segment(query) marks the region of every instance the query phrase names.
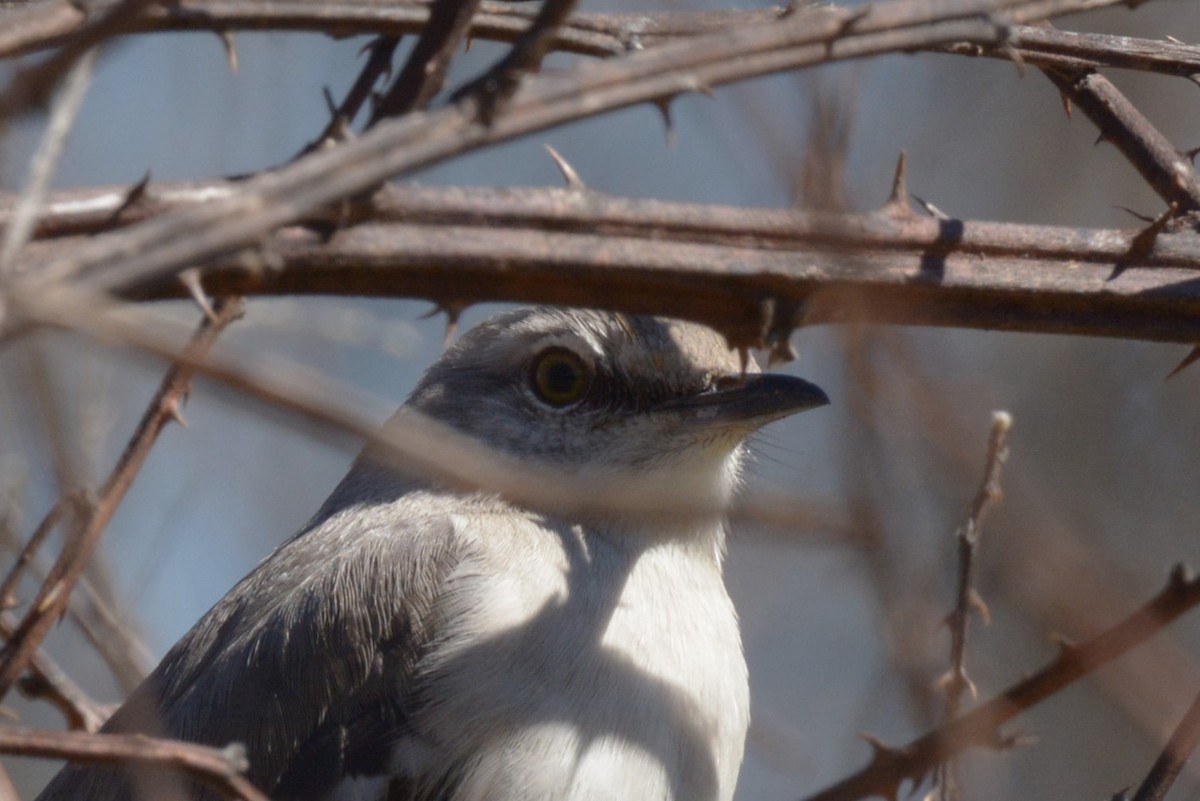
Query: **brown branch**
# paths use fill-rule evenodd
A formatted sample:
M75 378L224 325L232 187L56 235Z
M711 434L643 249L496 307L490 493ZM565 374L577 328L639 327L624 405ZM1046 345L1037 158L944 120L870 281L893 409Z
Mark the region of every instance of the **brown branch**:
M253 786L243 775L247 766L244 750L240 745L219 749L187 742L158 739L137 735L97 734L37 730L19 727L0 726L0 752L21 756L60 759L97 764L145 763L173 768L210 785L227 798L248 801L269 801L266 795Z
M94 702L40 647L35 653L29 664L27 673L17 685L21 693L28 698L42 698L56 708L64 717L69 728L91 732L97 732L107 718L107 712ZM16 617L5 611L0 617L0 633L6 638L11 636L16 627Z
M62 521L67 512L74 507L77 512L83 498L76 496L66 496L55 503L40 522L26 543L19 552L13 565L0 587L0 609L8 609L16 604L15 595L24 571L30 566L38 551L45 540Z
M418 33L427 25L430 0L278 0L265 4L254 0L184 0L150 7L132 23L134 34L179 31L280 30L391 35ZM1149 40L1094 33L1074 33L1024 26L1012 26L1006 47L988 48L959 42L932 48L961 55L1020 60L1031 65L1076 68L1118 68L1155 72L1189 78L1200 73L1200 47L1166 40ZM668 42L772 21L788 10L781 6L761 9L625 14L574 13L556 33L554 50L604 57L655 46ZM84 16L66 0L0 10L0 57L10 57L54 45L80 25ZM472 38L512 42L526 29L534 14L526 5L484 1L469 31ZM803 7L792 13L815 19L832 12L827 7Z
M370 203L307 219L325 229L348 220L350 224L326 240L300 229L283 229L262 245L277 269L256 271L245 254L214 261L205 270L205 285L216 294L339 294L425 298L444 304L497 300L588 305L638 313L662 313L708 323L740 342L782 338L791 326L845 320L847 298L853 298L854 320L1037 332L1083 334L1191 343L1200 339L1200 236L1188 231L1164 233L1116 279L1111 274L1133 248L1139 232L930 219L891 204L874 213L848 215L623 199L567 190L392 187ZM108 229L124 192L104 188L53 195L42 218L41 236L79 234ZM149 187L141 203L126 212L131 222L214 202L236 191L225 184ZM112 287L127 298L183 297L183 288L171 277L152 277ZM45 263L80 246L67 238L28 245L27 258Z
M976 690L966 671L965 660L969 620L972 612L979 612L986 617L987 610L973 586L976 560L984 523L989 509L1001 496L1000 480L1002 468L1008 456L1007 442L1013 421L1007 412L994 412L989 440L984 475L968 514L966 524L956 533L958 564L958 583L954 608L945 620L951 636L950 668L939 683L945 693L944 715L947 720L953 720L959 713L963 696L969 692L974 697ZM946 762L940 766L938 786L941 799L958 799L957 783Z
M412 110L425 108L442 87L454 54L466 36L469 26L482 0L432 0L428 21L403 68L390 88L373 108L368 127L389 116L399 116Z
M177 364L170 369L122 455L93 503L89 506L27 612L0 652L0 698L4 695L24 671L50 628L58 620L66 606L73 587L83 573L104 529L139 471L158 435L169 421L177 418L195 370L191 365ZM239 299L222 303L216 318L204 320L188 346L189 359L196 360L203 358L220 332L241 315L242 305Z
M93 19L72 32L62 43L60 49L49 57L17 72L0 93L0 121L11 115L44 105L58 83L84 55L106 41L129 30L139 15L155 0L118 0L112 6L97 14L91 14Z
M1070 102L1079 108L1099 129L1101 139L1112 143L1137 170L1158 195L1169 205L1177 205L1181 212L1200 210L1200 186L1190 160L1171 144L1108 79L1091 69L1074 69L1052 68L1043 71Z
M1163 751L1130 801L1162 801L1200 742L1200 696L1197 696L1170 738Z
M493 143L648 100L664 98L754 76L852 58L962 40L998 44L1010 23L1036 21L1051 15L1117 4L1118 0L976 0L934 4L892 0L833 15L822 23L789 19L629 54L626 58L585 64L566 76L536 76L526 81L491 127L477 125L472 111L456 106L382 123L355 141L306 157L283 169L247 180L235 196L136 226L116 236L100 237L42 270L27 264L27 272L40 274L40 280L63 280L86 274L89 288L106 289L176 272L199 260L249 245L274 228L296 220L324 206L369 190L388 178ZM39 291L36 281L13 286L13 292Z
M906 781L918 782L939 764L969 747L1004 747L1010 743L999 730L1004 723L1140 644L1200 602L1200 580L1178 566L1172 573L1168 584L1157 596L1112 628L1080 644L1061 644L1058 657L1041 670L973 710L900 748L887 748L876 743L874 758L866 767L823 791L809 797L806 801L850 801L874 795L894 797L894 790Z
M366 49L367 59L353 85L336 109L331 109L331 118L317 139L307 145L297 157L302 156L317 149L332 145L346 138L351 122L372 95L374 87L382 77L390 74L392 58L400 37L389 35L379 35Z

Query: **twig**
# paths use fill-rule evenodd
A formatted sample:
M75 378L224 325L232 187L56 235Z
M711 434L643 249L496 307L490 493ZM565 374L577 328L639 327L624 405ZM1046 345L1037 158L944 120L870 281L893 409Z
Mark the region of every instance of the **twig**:
M972 0L935 4L890 0L817 24L787 20L637 52L621 59L586 64L566 76L528 79L491 127L476 125L474 114L456 106L387 121L350 143L311 155L279 171L248 180L234 197L134 227L117 239L101 237L45 270L44 279L56 281L87 273L89 286L102 290L155 275L166 276L197 261L250 244L269 231L337 201L367 191L388 178L493 143L626 106L769 73L914 47L966 40L994 44L1003 39L1006 24L1039 20L1051 15L1117 4L1117 0Z
M43 542L59 524L68 510L75 506L77 513L81 499L77 496L66 496L55 503L38 525L29 539L19 552L13 565L0 587L0 609L7 609L15 605L15 594L23 573L31 564Z
M353 85L336 109L332 110L330 120L318 138L305 147L298 156L302 156L317 149L333 144L344 139L351 123L362 107L371 96L374 88L381 78L390 73L393 54L399 43L399 37L391 35L380 35L366 48L368 57Z
M517 88L520 78L539 69L543 59L552 47L555 34L564 25L578 3L578 0L542 0L536 16L506 54L482 76L457 91L451 99L456 101L468 97L473 97L481 121L486 125L491 125L498 110Z
M89 50L81 55L68 72L62 91L54 104L44 133L32 161L26 184L17 203L3 228L3 237L0 243L0 282L10 272L15 258L34 230L37 215L58 164L67 139L90 83L96 55L96 50ZM0 103L0 118L3 107Z
M968 627L971 613L978 610L986 616L986 608L973 587L974 568L983 527L989 508L1001 498L1000 478L1003 465L1008 455L1007 442L1012 423L1011 417L1006 411L994 412L983 478L969 511L966 523L956 534L958 557L958 581L955 604L946 621L951 637L950 669L939 683L945 693L944 717L952 721L959 713L963 696L968 692L973 696L977 693L966 671L965 660ZM938 786L943 799L958 798L956 782L950 771L951 762L947 761L940 766Z
M391 87L374 107L368 126L372 126L388 116L399 116L412 110L425 108L442 87L454 54L466 35L469 26L482 0L433 0L428 21L403 68Z
M180 406L188 391L195 368L190 364L177 364L169 370L134 434L110 475L45 581L30 608L0 653L0 697L4 696L25 669L40 643L66 606L73 587L85 568L105 527L139 471L158 435L168 422L178 417ZM194 362L204 358L219 332L242 314L241 300L222 301L217 318L204 320L187 348L188 358Z
M59 50L49 57L17 72L0 94L0 121L29 108L43 105L57 84L85 54L94 50L105 41L126 31L153 0L118 0L112 7L97 15L92 15L93 20L72 33L64 42Z
M227 798L248 801L269 801L266 795L253 786L243 775L247 765L244 749L237 745L219 749L187 742L158 739L139 735L95 734L38 730L11 726L0 726L0 752L21 756L60 759L97 764L118 764L134 761L174 768L209 784Z
M1107 78L1091 69L1052 68L1043 70L1045 74L1074 105L1078 106L1099 129L1101 139L1112 143L1137 170L1158 195L1168 204L1177 204L1181 212L1200 210L1200 186L1190 161L1166 139Z
M1200 743L1200 694L1192 703L1170 738L1163 751L1138 789L1131 801L1162 801L1197 747Z
M1182 567L1176 567L1163 590L1145 605L1110 629L1080 644L1061 643L1058 657L1041 670L1011 687L1002 694L902 747L888 748L876 743L874 758L866 767L817 794L808 797L807 801L849 801L875 795L894 797L894 791L906 780L918 781L940 763L969 747L1004 747L1010 743L999 730L1004 723L1093 671L1139 645L1200 602L1200 581Z
M98 731L108 716L80 687L73 682L40 647L29 663L28 672L17 685L22 694L30 698L43 698L56 708L65 718L69 728L91 732ZM7 612L0 614L0 633L7 639L15 629L17 622L14 616Z

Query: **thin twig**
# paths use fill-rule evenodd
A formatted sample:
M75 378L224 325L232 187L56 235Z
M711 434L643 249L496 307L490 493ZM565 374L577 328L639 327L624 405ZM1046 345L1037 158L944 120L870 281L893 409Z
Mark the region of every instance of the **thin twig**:
M1162 801L1197 747L1200 743L1200 694L1194 700L1168 741L1163 751L1130 801Z
M425 108L442 87L452 59L465 37L471 21L482 0L434 0L430 8L429 20L402 69L389 89L374 107L368 127L373 126L384 118L401 115L413 110Z
M298 157L345 139L353 120L370 97L379 80L390 73L393 54L400 41L399 37L391 35L380 35L366 47L367 59L353 85L336 109L332 109L330 120L319 136L302 150Z
M118 462L53 568L23 619L0 653L0 698L4 695L22 673L46 634L65 608L74 585L81 575L99 541L100 536L139 471L158 435L169 422L178 417L196 368L190 364L177 364L170 369ZM222 301L216 318L204 320L188 346L187 353L193 363L206 355L218 334L242 314L241 300Z
M1000 474L1008 455L1008 437L1013 420L1006 411L994 412L983 477L963 527L956 534L958 557L958 582L954 607L946 619L951 638L950 669L939 683L945 692L944 719L953 720L959 713L963 697L968 692L974 697L976 690L967 673L965 663L968 628L971 613L977 611L986 616L986 608L974 588L974 572L983 526L990 507L1001 498ZM952 763L948 761L940 765L937 785L941 798L949 800L958 798L957 782L950 769Z
M933 731L899 748L887 748L876 742L874 758L867 766L843 780L810 797L806 801L850 801L874 795L892 797L904 781L918 782L939 764L970 747L1004 748L1011 743L999 730L1004 723L1147 640L1185 612L1200 603L1200 581L1182 567L1176 567L1163 590L1141 608L1108 630L1080 644L1061 643L1058 656L1043 669L1014 685L1003 693Z
M174 768L211 785L227 798L248 801L269 801L266 795L253 786L243 775L247 766L243 747L233 746L219 749L187 742L157 739L139 735L98 734L38 730L19 727L0 726L0 752L21 756L60 759L97 764L121 764L133 761Z
M0 121L28 109L42 106L63 77L88 53L94 51L104 42L130 29L133 23L154 0L118 0L115 4L103 12L89 16L91 20L66 38L59 50L47 58L16 72L0 94Z
M57 97L50 114L45 131L31 162L28 178L19 199L5 225L0 243L0 281L11 271L14 260L33 232L38 214L67 140L90 83L97 51L93 49L83 53L73 65L65 78L62 91Z
M106 711L93 701L40 647L30 662L27 673L16 686L25 697L45 699L63 715L69 728L91 732L98 731L108 716ZM17 624L16 617L5 611L0 617L0 633L7 639L15 629Z
M8 609L16 604L15 595L24 571L32 564L39 548L52 531L59 525L67 511L73 507L79 507L81 499L77 496L66 496L55 503L40 522L19 553L12 567L0 587L0 609Z

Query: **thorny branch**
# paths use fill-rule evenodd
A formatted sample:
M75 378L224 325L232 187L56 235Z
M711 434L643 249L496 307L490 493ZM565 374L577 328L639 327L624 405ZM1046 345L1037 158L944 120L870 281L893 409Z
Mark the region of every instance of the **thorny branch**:
M1165 588L1145 605L1110 629L1082 643L1061 642L1058 656L1043 669L1014 685L1000 695L904 746L892 749L874 742L875 756L866 767L815 795L809 796L805 801L850 801L874 795L895 798L902 783L908 781L918 782L939 764L970 747L1004 748L1012 743L999 730L1004 723L1140 644L1200 602L1200 580L1181 566L1173 571Z
M181 419L181 407L196 369L190 364L177 364L170 369L113 471L68 538L68 542L25 615L0 652L0 697L4 696L26 668L49 629L61 616L73 587L89 561L102 533L137 474L162 429L172 420ZM193 362L204 358L219 332L241 315L243 307L239 299L221 301L213 319L206 318L188 346L187 355Z
M983 478L964 525L956 534L958 557L958 582L955 605L945 621L951 637L951 668L939 683L945 694L945 719L953 720L959 713L963 696L969 692L974 698L976 690L966 671L965 662L968 627L972 612L980 612L986 620L987 608L974 589L974 573L983 524L992 505L1001 499L1000 477L1008 452L1007 442L1013 420L1007 412L994 412ZM958 798L956 781L947 762L940 766L938 786L944 801Z
M89 288L104 289L156 275L166 277L200 260L248 245L278 226L292 222L321 207L365 191L394 176L490 144L615 109L764 74L920 46L965 41L994 45L1003 39L1008 23L1031 22L1053 15L1116 4L1118 0L970 0L948 5L929 5L893 0L834 15L820 23L788 19L634 53L622 59L585 64L565 76L534 76L527 81L489 128L477 125L474 113L457 105L380 124L356 140L309 156L283 169L248 180L229 198L135 226L121 238L101 237L40 272L40 280L65 281L86 275ZM34 291L37 283L12 287L13 293Z
M284 228L261 245L273 269L256 268L254 252L216 260L204 268L205 284L215 294L341 294L422 297L447 306L489 300L608 306L622 311L667 314L711 324L737 344L784 341L792 327L845 320L844 297L853 297L854 320L1115 336L1190 343L1200 340L1200 236L1185 229L1159 235L1137 262L1113 279L1113 272L1137 243L1138 231L1078 229L924 218L895 201L870 214L838 214L622 199L596 193L553 189L446 189L391 186L369 202L307 218L317 229L346 224L328 239L305 229ZM63 238L28 245L26 261L43 264L71 259L81 245L72 236L111 229L125 192L100 188L53 195L45 209L38 236ZM235 189L221 183L152 187L116 220L136 222L233 196ZM129 299L181 297L184 289L171 277L152 274L109 287ZM116 233L134 250L142 239L137 226Z
M138 762L173 768L211 785L227 798L245 801L270 801L242 775L247 766L244 750L239 745L220 749L185 742L157 739L139 735L97 734L37 730L10 726L0 726L0 753L102 764Z
M1197 696L1170 738L1163 751L1130 801L1162 801L1200 742L1200 696Z
M176 31L286 30L331 33L338 35L381 34L392 36L422 32L429 19L430 0L276 0L268 4L249 0L184 0L151 6L130 22L130 34ZM963 43L932 47L957 54L1013 60L1040 67L1117 68L1155 72L1189 78L1200 73L1200 47L1167 40L1148 40L1104 34L1067 32L1020 25L1011 27L1005 47L989 48ZM575 13L557 30L551 47L556 50L594 56L613 56L674 41L774 21L786 12L815 19L834 13L830 7L817 6L792 9L780 6L761 9L625 14ZM0 58L18 55L57 45L83 22L83 14L67 0L53 0L29 6L15 6L0 13ZM526 5L483 1L470 29L469 37L512 42L527 28L535 13ZM104 0L89 6L102 7L115 1Z
M44 698L63 715L69 728L89 732L97 732L107 717L107 712L92 700L40 647L29 662L27 673L17 684L18 690L28 698ZM17 620L8 611L0 614L0 634L7 638L11 636L16 627Z

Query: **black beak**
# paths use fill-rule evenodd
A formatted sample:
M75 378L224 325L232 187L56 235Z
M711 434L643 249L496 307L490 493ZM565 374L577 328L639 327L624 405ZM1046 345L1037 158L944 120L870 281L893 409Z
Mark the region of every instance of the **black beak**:
M752 374L743 376L728 376L718 382L719 389L690 397L672 400L659 405L655 410L683 412L685 418L700 425L713 424L753 423L757 426L806 410L826 405L830 402L825 392L812 383L796 377L778 374Z

